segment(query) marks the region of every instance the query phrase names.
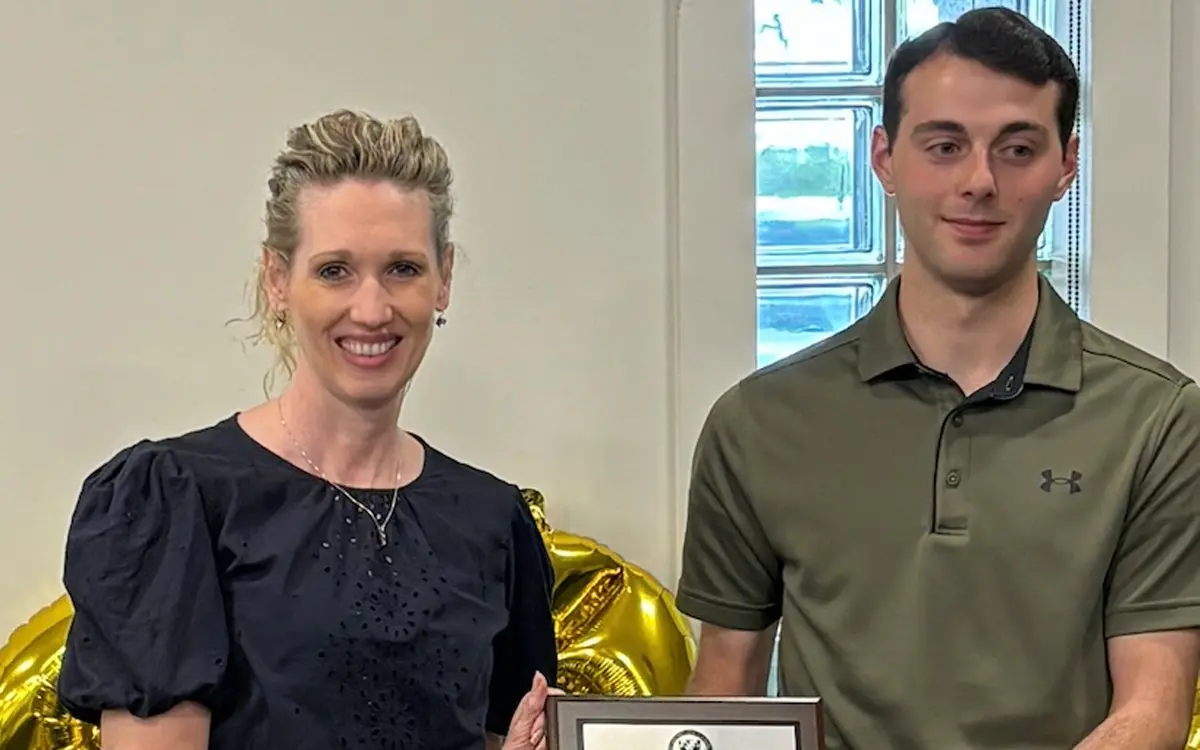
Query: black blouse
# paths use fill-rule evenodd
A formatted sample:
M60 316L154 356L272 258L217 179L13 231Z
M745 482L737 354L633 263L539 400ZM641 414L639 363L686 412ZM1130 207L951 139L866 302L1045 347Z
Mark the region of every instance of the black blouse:
M75 609L58 685L61 703L75 717L96 724L104 709L124 709L141 718L156 715L183 701L198 701L212 711L210 749L257 750L354 748L424 750L484 748L484 729L501 735L538 670L554 685L557 658L550 600L553 572L538 530L517 488L425 446L426 460L421 476L402 489L384 548L371 521L331 486L259 445L232 418L176 438L140 442L123 450L87 478L71 523L65 556L65 585ZM393 491L348 489L362 504L385 512Z

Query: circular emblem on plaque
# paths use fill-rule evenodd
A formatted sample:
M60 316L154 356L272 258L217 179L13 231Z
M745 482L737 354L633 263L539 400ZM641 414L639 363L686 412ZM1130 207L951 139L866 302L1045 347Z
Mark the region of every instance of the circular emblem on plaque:
M685 729L674 735L668 744L667 750L713 750L712 744L708 738L700 732L690 729Z

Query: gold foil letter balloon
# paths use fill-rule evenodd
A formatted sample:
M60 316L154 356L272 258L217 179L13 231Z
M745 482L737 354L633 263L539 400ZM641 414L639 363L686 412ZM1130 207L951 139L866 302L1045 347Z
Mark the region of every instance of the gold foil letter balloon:
M685 688L694 662L694 644L689 628L676 609L672 594L645 572L592 539L553 529L546 522L543 496L535 490L522 491L539 527L555 569L553 611L558 645L560 685L566 692L631 696L681 694ZM73 611L66 596L57 599L16 630L0 650L0 750L100 750L99 733L95 728L71 718L58 706L56 687L65 642Z
M553 605L559 656L559 686L568 693L631 696L683 694L694 663L695 648L690 629L676 608L673 595L645 571L625 561L620 555L592 539L553 529L546 521L544 497L534 489L522 490L541 532L555 570Z
M16 629L0 651L0 750L100 750L99 732L93 727L70 718L58 706L56 686L64 645L72 614L70 603L64 595L36 614L25 624Z
M1185 747L1188 750L1200 750L1200 680L1198 680L1197 689L1194 701L1192 722Z

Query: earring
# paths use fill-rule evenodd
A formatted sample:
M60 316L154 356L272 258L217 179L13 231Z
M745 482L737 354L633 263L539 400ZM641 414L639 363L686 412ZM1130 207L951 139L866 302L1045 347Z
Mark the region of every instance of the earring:
M443 327L447 322L445 317L440 311L436 317L434 322L436 327Z
M282 330L286 326L287 320L285 311L279 311L275 313L275 326L277 330Z

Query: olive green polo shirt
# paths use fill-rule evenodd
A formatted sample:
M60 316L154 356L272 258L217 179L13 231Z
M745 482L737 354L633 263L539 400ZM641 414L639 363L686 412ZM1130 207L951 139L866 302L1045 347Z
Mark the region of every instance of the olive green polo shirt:
M1200 388L1173 367L1081 321L1048 283L1042 281L1038 311L1025 345L997 381L969 399L946 377L921 366L907 344L897 312L897 280L873 311L839 335L751 375L723 394L711 410L696 449L677 605L686 615L724 628L760 631L781 620L779 663L780 694L823 698L830 750L1069 749L1103 720L1111 701L1104 639L1125 634L1200 626Z

